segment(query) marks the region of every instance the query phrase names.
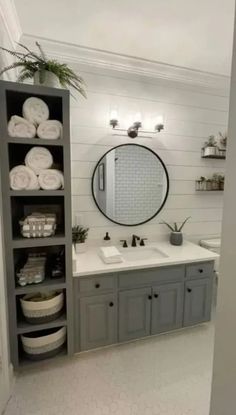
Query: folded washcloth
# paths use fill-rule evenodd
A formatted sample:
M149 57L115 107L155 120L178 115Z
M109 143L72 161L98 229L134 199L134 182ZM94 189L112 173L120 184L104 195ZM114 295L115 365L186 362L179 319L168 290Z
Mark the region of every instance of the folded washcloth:
M15 115L13 116L12 116L8 124L8 133L10 137L30 138L34 138L36 134L36 129L34 125L30 122L23 118L16 115Z
M122 256L118 249L114 246L110 246L112 247L101 247L100 250L100 255L104 262L108 264L123 262Z
M11 169L9 176L10 176L10 185L11 189L16 190L36 190L40 189L38 179L36 175L32 169L23 165L19 165Z
M59 189L64 188L64 177L62 172L58 170L54 169L45 169L40 171L38 178L40 187L45 190L55 190Z
M60 121L54 120L49 120L42 122L38 127L37 132L37 136L42 139L58 139L62 138L62 125Z
M47 105L42 99L34 97L30 97L24 102L22 110L24 118L32 123L36 125L38 125L49 118L49 109Z
M47 169L51 167L53 163L53 158L49 150L43 147L32 147L30 151L26 154L25 161L26 166L30 167L38 176L40 172L40 171L44 169Z

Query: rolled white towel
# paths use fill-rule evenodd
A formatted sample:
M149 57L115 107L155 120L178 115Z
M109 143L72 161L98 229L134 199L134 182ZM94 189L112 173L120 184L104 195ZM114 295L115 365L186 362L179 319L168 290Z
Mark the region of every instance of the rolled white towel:
M42 99L35 97L30 97L24 102L22 110L24 118L29 121L36 125L38 125L49 118L49 109L47 105Z
M39 175L40 171L45 169L49 169L52 166L53 162L53 158L49 150L44 147L39 147L35 146L37 147L32 147L28 153L26 154L25 161L26 166L30 167L35 173L35 174Z
M41 170L38 177L39 184L42 189L47 190L55 190L59 189L64 188L64 177L62 172L58 170L54 169L44 169L46 170Z
M30 168L23 165L20 165L15 167L11 170L9 174L10 178L10 185L11 189L16 190L37 190L40 188L37 176L36 175L33 170L30 169Z
M48 120L43 122L38 126L37 131L37 136L42 139L58 139L62 138L62 125L60 121L54 120Z
M8 124L8 133L10 137L33 138L34 138L36 134L36 129L34 125L30 122L19 116L15 115L13 116L12 116Z

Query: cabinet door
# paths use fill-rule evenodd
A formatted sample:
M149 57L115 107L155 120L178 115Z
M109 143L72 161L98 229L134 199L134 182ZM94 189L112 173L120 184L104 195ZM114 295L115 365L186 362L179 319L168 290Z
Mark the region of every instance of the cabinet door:
M210 320L211 316L212 292L212 279L198 279L200 280L187 281L185 285L185 298L184 321L184 326L189 326Z
M153 287L153 291L151 327L151 333L155 334L168 331L182 327L183 321L184 295L184 283L172 283Z
M98 296L84 297L80 299L80 342L81 350L86 350L111 344L117 342L117 296L112 294Z
M119 340L120 342L138 338L150 335L150 327L151 305L151 288L142 288L140 289L136 289L124 291L119 293Z

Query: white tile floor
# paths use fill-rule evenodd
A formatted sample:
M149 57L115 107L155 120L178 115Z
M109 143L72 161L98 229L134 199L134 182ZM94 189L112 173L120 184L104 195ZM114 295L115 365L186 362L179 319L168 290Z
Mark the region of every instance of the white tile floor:
M14 394L9 403L5 415L136 415L209 415L209 409L213 350L214 327L212 323L166 335L150 338L136 342L81 355L71 359L48 365L44 363L40 369L32 369L18 376L15 387Z

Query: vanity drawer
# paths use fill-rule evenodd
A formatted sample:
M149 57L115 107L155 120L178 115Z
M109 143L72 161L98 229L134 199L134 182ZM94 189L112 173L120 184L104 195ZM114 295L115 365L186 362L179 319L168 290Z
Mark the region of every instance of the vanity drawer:
M191 264L186 266L186 278L190 279L194 279L199 278L208 277L212 276L214 268L214 262L212 261L208 262L198 263Z
M160 283L179 282L184 280L185 271L185 267L181 265L182 266L175 266L163 268L163 267L152 269L146 269L128 272L123 272L119 277L119 287L122 288L151 285L154 283Z
M79 290L80 294L97 294L112 291L116 289L116 277L113 273L105 276L97 276L81 278L79 280Z

